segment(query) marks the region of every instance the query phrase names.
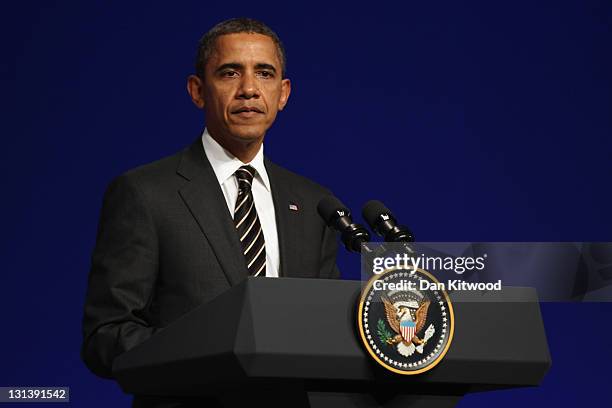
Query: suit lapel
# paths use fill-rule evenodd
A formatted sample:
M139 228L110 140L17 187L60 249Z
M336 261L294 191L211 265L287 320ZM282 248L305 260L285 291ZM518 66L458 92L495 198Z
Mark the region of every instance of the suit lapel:
M222 191L211 165L206 156L200 138L195 141L183 154L176 172L189 181L179 191L179 193L205 235L231 285L236 285L247 277L248 273L237 234Z
M301 255L299 237L300 226L303 221L302 212L302 200L291 187L290 183L283 179L280 169L273 163L265 158L265 165L270 181L275 211L279 246L280 260L280 267L279 276L284 277L291 277L293 272L298 270L301 264Z

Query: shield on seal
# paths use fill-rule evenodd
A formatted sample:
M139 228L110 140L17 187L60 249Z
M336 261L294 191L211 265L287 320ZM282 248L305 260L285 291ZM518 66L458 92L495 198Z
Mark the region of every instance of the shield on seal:
M416 322L409 320L402 320L404 321L400 321L400 331L403 338L406 342L410 342L413 337L414 337L416 328Z

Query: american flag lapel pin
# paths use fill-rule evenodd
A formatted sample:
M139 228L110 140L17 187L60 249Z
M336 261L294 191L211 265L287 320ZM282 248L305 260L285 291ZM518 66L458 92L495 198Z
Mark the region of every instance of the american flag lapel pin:
M297 204L293 202L290 202L289 205L289 210L297 212L298 210L299 212L299 208Z

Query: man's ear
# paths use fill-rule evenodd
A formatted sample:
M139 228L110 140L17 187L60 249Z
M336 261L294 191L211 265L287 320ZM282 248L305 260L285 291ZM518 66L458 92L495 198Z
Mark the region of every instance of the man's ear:
M192 102L200 109L203 109L204 107L203 89L204 84L202 80L198 76L194 75L189 75L187 83L187 90L191 97Z
M281 93L278 105L278 111L282 111L286 105L288 101L289 96L291 92L291 83L289 79L283 79L281 83Z

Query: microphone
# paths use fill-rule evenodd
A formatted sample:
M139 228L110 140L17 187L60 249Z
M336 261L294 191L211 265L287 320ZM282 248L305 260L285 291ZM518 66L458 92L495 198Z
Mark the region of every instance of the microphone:
M376 232L379 236L383 237L386 242L414 242L415 238L411 231L405 226L398 225L396 220L388 208L381 202L377 200L371 200L364 205L362 211L362 215L372 230Z
M369 232L361 225L353 222L350 211L334 196L329 196L322 199L317 206L317 211L326 223L329 226L341 233L341 239L348 251L355 252L361 252L361 244L369 242L370 238Z

